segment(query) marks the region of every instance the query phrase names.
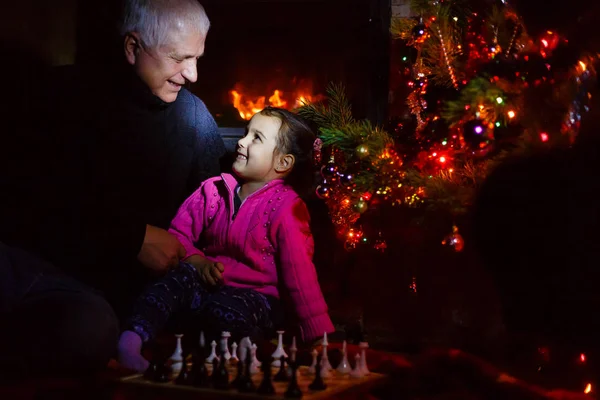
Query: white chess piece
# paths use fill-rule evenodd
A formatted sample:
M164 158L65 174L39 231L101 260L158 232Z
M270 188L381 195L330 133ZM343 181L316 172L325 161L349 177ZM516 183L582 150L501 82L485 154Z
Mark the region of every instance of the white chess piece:
M342 349L343 357L341 361L336 370L340 373L343 374L347 374L351 371L351 367L350 367L347 355L347 344L345 340L344 339Z
M247 355L249 350L250 350L251 344L249 337L244 337L240 342L238 347L239 353L239 360L244 363L246 362Z
M311 353L312 357L312 362L308 370L309 373L311 374L315 374L316 372L317 359L318 355L318 351L315 349L313 349Z
M209 356L209 357L206 358L206 363L211 364L215 358L218 359L218 357L216 353L216 349L217 343L213 340L211 343L211 352Z
M350 376L356 378L360 378L364 377L364 374L361 365L361 357L359 353L358 352L355 356L355 366L350 373Z
M322 343L322 348L323 348L322 352L321 365L322 370L325 370L330 371L333 369L328 359L328 354L327 349L328 345L327 334L325 331L324 336Z
M257 350L257 346L256 344L252 344L250 348L251 359L250 368L250 374L252 375L257 374L260 370L261 363L257 358L256 354Z
M231 351L231 357L229 361L232 363L240 362L239 361L239 359L237 355L237 350L238 346L236 342L232 342L234 343L231 345L232 350Z
M177 376L180 372L182 368L183 359L182 340L183 334L176 334L175 337L177 338L176 347L174 353L170 356L172 372L173 376Z
M369 346L367 342L361 342L359 343L359 347L361 350L361 365L362 371L364 375L368 375L371 373L370 372L367 365L366 350Z
M272 357L274 359L272 362L272 366L279 367L280 365L280 360L281 356L288 357L284 350L283 345L283 335L284 331L277 331L278 335L278 344L276 350L273 352Z
M224 331L223 333L222 331L221 346L221 353L224 357L227 362L231 358L231 354L229 350L228 344L228 340L231 336L230 332Z
M327 378L331 377L332 373L331 374L331 369L326 368L323 366L324 362L328 362L327 360L321 359L321 367L320 372L321 378Z
M250 348L251 356L251 365L255 365L257 368L261 366L262 364L257 358L257 346L254 342L254 344L252 344Z

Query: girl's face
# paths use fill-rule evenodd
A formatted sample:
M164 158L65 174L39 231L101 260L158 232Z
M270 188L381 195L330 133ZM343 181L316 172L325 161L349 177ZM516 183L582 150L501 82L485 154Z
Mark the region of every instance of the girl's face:
M239 177L247 181L254 182L261 182L266 183L282 176L275 170L278 157L276 149L277 145L277 139L281 125L281 120L275 117L266 116L259 114L255 114L252 118L248 126L246 135L238 141L237 150L237 156L233 164L233 170Z

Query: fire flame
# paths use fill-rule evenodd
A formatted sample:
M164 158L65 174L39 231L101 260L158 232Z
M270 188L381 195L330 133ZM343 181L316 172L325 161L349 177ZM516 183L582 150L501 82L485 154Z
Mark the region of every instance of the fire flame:
M292 109L300 107L305 104L319 101L323 99L323 95L314 95L302 90L296 92L291 95L284 96L284 92L280 90L274 90L273 94L268 99L268 103L265 101L267 96L260 96L253 99L237 90L230 90L233 105L238 111L241 118L245 120L250 120L253 115L260 111L268 105L286 109Z

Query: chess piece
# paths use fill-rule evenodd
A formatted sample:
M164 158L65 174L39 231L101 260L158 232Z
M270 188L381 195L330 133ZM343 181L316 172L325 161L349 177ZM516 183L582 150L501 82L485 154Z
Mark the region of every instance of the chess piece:
M355 366L350 373L350 376L354 378L360 378L364 377L364 375L361 363L361 357L359 353L358 352L355 356Z
M288 357L284 350L283 345L283 333L286 331L277 331L278 335L278 344L276 349L272 354L272 358L274 359L272 363L273 366L278 367L280 366L280 360L283 355L286 359Z
M192 377L193 377L191 373L188 369L188 365L187 364L186 359L184 356L180 371L176 379L175 378L175 383L181 385L191 385L193 382Z
M314 347L311 353L312 357L312 362L309 368L308 372L311 374L315 374L316 373L316 369L318 354L318 352Z
M331 370L325 367L324 363L325 359L321 358L320 364L321 364L320 374L322 378L328 378L332 376L332 374Z
M164 383L169 382L171 379L172 374L172 370L170 366L165 362L161 362L163 363L159 363L157 370L157 374L155 375L154 380L155 382Z
M199 341L199 347L203 349L207 346L205 344L205 339L204 332L202 331L200 332Z
M322 369L325 370L329 371L333 369L328 359L328 352L327 347L328 349L328 343L327 334L325 331L322 343L322 361L321 359L322 365Z
M262 364L261 369L263 373L263 379L257 390L257 393L263 395L272 395L275 393L275 389L273 385L271 377L272 373L270 364L266 362Z
M205 363L204 346L195 353L192 359L192 364L191 377L192 385L196 387L204 387L208 386L209 380L207 369Z
M290 351L290 360L288 363L288 368L287 370L288 376L292 377L291 376L293 372L293 368L292 368L296 361L297 346L296 345L296 336L293 336L292 343L292 344L289 349Z
M278 372L274 377L273 380L277 382L284 382L288 381L288 377L285 368L285 356L281 355L280 358L280 368Z
M156 360L157 359L152 359L148 367L144 373L143 377L148 380L152 380L152 381L156 380L156 377L159 371L159 365Z
M336 369L338 373L343 374L348 374L351 370L347 355L347 344L345 340L343 341L342 352L342 359L340 363Z
M238 348L239 352L238 356L240 361L245 361L247 352L249 352L252 344L249 338L250 337L244 337L240 342Z
M248 354L244 364L244 372L242 380L238 384L238 390L243 393L248 393L255 392L256 388L251 378L251 373L250 371L252 363L252 355Z
M232 348L231 353L230 363L234 364L238 362L239 360L238 356L237 355L237 350L238 346L236 342L233 342L232 346L230 347Z
M227 390L229 387L229 374L226 365L226 361L224 356L221 352L220 357L214 358L213 363L212 382L214 388L220 390Z
M361 342L359 343L359 347L361 350L361 368L364 376L365 375L369 375L371 373L370 372L367 365L366 350L369 346L367 342Z
M284 397L287 398L297 399L301 398L303 394L298 384L297 379L297 364L295 363L291 363L292 373L290 382L287 389L284 394Z
M183 334L176 334L176 347L173 354L171 355L169 359L171 363L171 367L173 376L178 376L182 368L183 360L182 340Z
M237 371L235 379L232 381L231 386L235 388L239 388L241 385L244 373L244 363L240 360L237 364Z
M325 390L327 386L323 380L322 376L321 375L321 360L318 360L315 365L315 378L313 382L309 385L309 389L313 391L320 391Z
M213 363L214 359L217 359L218 361L218 357L216 353L216 347L217 345L215 341L213 340L211 343L211 352L208 358L206 358L206 363L210 364Z
M291 348L290 346L290 364L291 364L295 363L296 359L296 354L298 349L296 345L296 336L293 336Z
M217 357L214 357L212 361L212 369L210 377L212 386L216 388L219 386L219 377L218 373L219 367L219 361Z
M228 340L231 336L230 332L224 331L223 333L222 331L221 346L221 353L227 362L228 361L229 361L231 357L229 350L228 344Z
M256 355L257 351L257 345L253 343L250 349L251 361L250 371L252 375L253 375L259 372L259 369L262 363L258 360Z

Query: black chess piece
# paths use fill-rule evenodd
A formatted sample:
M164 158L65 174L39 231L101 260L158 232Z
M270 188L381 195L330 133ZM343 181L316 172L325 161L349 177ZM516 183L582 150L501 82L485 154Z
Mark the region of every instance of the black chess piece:
M218 362L217 359L213 360L213 385L215 389L222 390L227 390L229 387L229 374L226 365L226 361L223 352L221 352Z
M297 363L293 362L291 365L291 370L292 370L290 383L284 395L285 398L298 399L302 398L303 394L298 384L297 379Z
M323 380L321 376L321 367L322 369L321 360L321 356L319 356L315 368L315 378L313 382L309 385L309 389L313 391L320 391L325 390L327 386Z
M280 369L273 379L274 381L279 382L286 382L288 381L288 377L285 366L285 356L281 356L280 359Z
M191 372L189 370L187 364L187 358L185 355L183 358L181 370L176 379L175 378L175 383L181 385L192 385L193 383L193 376Z
M248 351L244 367L244 372L242 380L238 383L238 390L243 393L248 393L255 392L256 388L252 380L250 368L251 368L252 356Z
M156 377L159 371L159 365L155 359L152 359L148 367L144 373L144 378L152 381L156 380Z
M234 387L239 389L241 383L242 383L244 371L244 364L240 359L237 364L237 373L235 378L232 382L231 385Z
M272 383L272 376L271 367L270 363L263 362L261 366L261 370L263 373L263 379L257 390L257 393L263 395L271 395L275 394L275 389Z
M172 367L165 362L163 362L158 364L158 366L154 380L155 382L164 383L171 381Z
M208 386L209 382L209 378L207 370L205 363L205 352L204 348L199 348L194 353L192 357L192 364L191 377L192 385L198 387L204 387Z

